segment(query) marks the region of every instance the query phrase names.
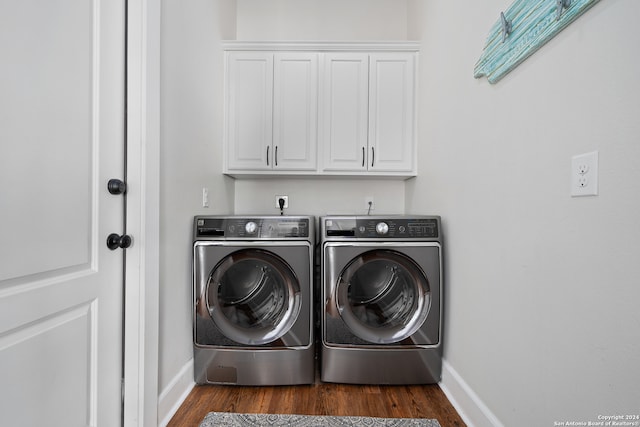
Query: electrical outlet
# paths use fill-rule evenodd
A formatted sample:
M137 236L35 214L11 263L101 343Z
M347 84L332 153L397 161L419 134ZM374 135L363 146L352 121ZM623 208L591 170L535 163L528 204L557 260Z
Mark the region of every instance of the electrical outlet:
M598 195L598 151L573 156L571 166L571 197L584 196L593 196Z
M288 198L288 196L286 195L276 195L275 198L275 207L280 210L280 206L279 202L281 198L282 199L284 200L284 204L283 208L286 209L289 207Z
M374 201L374 197L372 196L366 196L365 199L365 209L367 210L368 214L369 212L374 210L375 208Z

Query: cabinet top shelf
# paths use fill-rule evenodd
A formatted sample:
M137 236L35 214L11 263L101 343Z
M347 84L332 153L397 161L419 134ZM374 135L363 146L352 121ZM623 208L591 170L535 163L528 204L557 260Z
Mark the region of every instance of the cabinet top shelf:
M386 51L403 52L417 52L420 48L420 43L416 41L249 41L230 40L221 42L224 50L235 51L258 51L262 50L267 51L329 51L333 52L340 51L365 51L382 52Z

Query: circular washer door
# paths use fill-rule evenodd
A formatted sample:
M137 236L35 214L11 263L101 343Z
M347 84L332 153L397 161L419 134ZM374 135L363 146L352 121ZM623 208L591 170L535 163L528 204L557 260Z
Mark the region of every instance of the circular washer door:
M336 304L341 317L350 330L361 339L374 343L387 344L400 342L415 333L425 321L429 312L431 301L429 284L423 271L412 259L397 251L380 249L368 251L356 257L347 264L339 276L336 289Z
M272 342L285 335L295 322L300 312L302 303L299 282L290 266L278 256L268 251L257 249L242 249L227 256L219 262L210 274L207 286L207 308L215 324L225 336L239 343L249 345L260 345Z

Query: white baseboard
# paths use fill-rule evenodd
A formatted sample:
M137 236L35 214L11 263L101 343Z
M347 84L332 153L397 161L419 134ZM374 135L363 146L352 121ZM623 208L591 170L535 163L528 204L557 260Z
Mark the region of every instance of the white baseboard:
M438 384L468 427L505 427L479 397L446 360L443 360L443 366L442 381Z
M179 408L195 385L193 373L193 359L190 359L162 392L159 397L158 404L158 413L159 427L166 427Z

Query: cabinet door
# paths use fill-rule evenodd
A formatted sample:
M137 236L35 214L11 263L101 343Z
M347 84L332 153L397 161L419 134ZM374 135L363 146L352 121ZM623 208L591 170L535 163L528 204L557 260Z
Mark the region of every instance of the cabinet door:
M323 68L323 83L321 93L322 116L320 133L323 152L323 170L330 171L362 171L367 170L367 163L368 75L368 54L348 53L328 53L324 55Z
M291 52L275 53L274 61L273 137L273 168L281 170L317 170L317 116L318 82L318 53Z
M368 171L415 171L415 89L415 54L409 53L380 53L370 55L369 116L369 146Z
M226 125L227 169L232 170L263 170L272 168L272 113L273 91L273 53L263 52L227 52L227 110Z

